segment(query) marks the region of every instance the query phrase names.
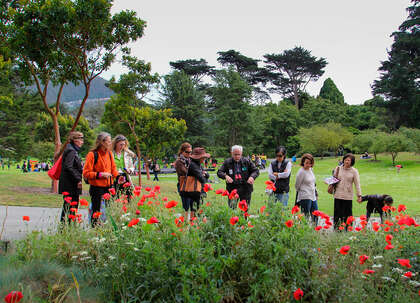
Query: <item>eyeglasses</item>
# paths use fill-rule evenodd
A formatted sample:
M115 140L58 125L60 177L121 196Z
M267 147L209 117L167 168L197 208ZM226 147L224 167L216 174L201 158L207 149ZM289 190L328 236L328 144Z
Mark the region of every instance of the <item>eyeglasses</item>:
M193 152L191 151L184 151L184 153L191 154Z
M84 137L76 137L78 138L74 138L77 139L84 140Z

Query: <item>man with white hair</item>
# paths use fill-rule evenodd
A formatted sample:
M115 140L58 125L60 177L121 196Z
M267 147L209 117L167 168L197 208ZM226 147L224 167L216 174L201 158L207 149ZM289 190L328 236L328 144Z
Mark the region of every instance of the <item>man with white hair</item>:
M230 193L234 190L236 190L240 201L245 200L249 208L250 205L253 188L254 181L259 175L259 171L256 167L253 162L246 158L242 157L243 147L239 145L234 145L231 149L231 153L232 157L225 160L223 164L217 172L218 177L226 180L226 188ZM237 199L231 195L228 200L229 207L236 208L237 204Z

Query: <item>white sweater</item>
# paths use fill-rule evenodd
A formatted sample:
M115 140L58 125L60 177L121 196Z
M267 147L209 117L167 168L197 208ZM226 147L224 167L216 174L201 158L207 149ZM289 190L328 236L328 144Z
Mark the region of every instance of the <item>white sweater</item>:
M311 168L307 170L305 170L302 166L298 172L296 176L295 188L298 193L297 201L306 200L308 199L314 201L316 200L315 189L315 177Z

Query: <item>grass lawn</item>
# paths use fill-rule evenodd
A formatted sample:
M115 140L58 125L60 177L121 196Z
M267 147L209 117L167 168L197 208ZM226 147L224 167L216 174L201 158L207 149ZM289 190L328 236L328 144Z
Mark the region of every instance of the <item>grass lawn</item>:
M420 156L409 153L400 153L397 159L397 164L404 165L399 174L395 170L389 155L379 155L377 162L370 160L362 160L357 157L355 167L360 172L362 194L388 194L394 196L394 205L403 204L407 206L409 214L419 216L420 212L420 204L418 200L420 177ZM45 172L24 174L15 169L9 170L0 170L0 205L59 207L63 206L61 196L49 193L51 181ZM320 210L333 215L333 197L326 192L327 187L322 180L331 174L332 169L337 165L338 158L329 158L327 159L316 159L314 170L316 176L319 195L318 203ZM149 181L143 176L143 186L159 184L164 195L171 199L179 200L176 190L176 175L159 175L160 181L156 182ZM265 187L264 182L269 178L264 171L256 181L252 202L251 213L261 206L267 203L267 196L264 191ZM295 196L294 183L296 174L299 168L298 164L294 164L292 173L289 206L293 206ZM353 200L353 215L359 215L365 213L366 202L360 204ZM224 188L224 182L214 184L213 188ZM84 184L84 191L88 191L88 185ZM211 180L217 179L213 173ZM137 177L133 180L137 184Z

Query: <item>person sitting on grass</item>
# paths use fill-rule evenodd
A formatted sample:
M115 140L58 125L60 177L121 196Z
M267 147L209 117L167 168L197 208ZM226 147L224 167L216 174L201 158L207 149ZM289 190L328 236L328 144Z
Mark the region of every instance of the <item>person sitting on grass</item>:
M369 221L369 219L372 213L375 212L379 213L381 219L381 223L383 223L383 216L384 212L383 207L386 206L391 207L393 203L393 198L390 196L385 194L383 195L366 195L361 197L360 203L364 201L368 201L366 207L367 212L366 213L367 221ZM388 216L387 212L385 212L385 216Z

